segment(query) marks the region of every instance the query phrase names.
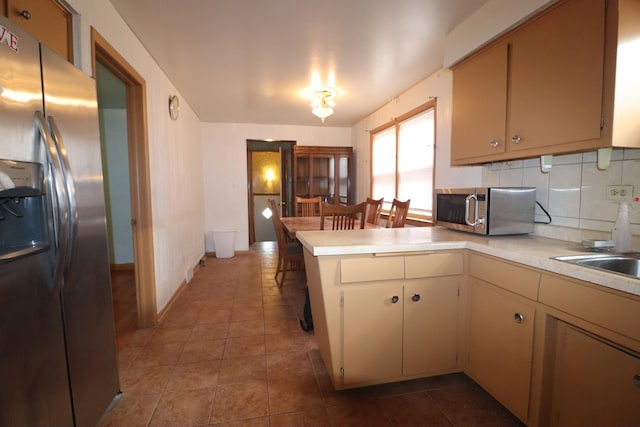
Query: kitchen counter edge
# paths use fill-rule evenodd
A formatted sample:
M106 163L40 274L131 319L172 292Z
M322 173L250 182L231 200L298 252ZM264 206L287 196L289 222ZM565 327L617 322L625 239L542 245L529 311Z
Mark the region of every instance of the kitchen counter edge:
M550 272L559 274L635 295L640 297L640 280L622 275L571 264L553 259L558 256L576 255L588 253L579 243L531 235L485 237L438 227L417 227L413 228L351 230L343 231L304 231L297 234L298 239L313 256L331 256L369 254L420 252L461 249L468 249Z

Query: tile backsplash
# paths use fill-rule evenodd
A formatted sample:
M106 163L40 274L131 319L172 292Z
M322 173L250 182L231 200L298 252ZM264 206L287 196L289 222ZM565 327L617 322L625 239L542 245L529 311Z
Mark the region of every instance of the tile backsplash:
M640 149L615 149L612 154L610 167L606 170L597 170L597 152L591 152L554 156L551 170L548 174L541 171L539 158L488 164L483 166L483 186L529 186L537 188L537 200L549 213L552 220L549 226L536 228L546 233L558 227L570 228L568 235L582 235L586 238L595 238L608 239L618 214L618 204L606 198L607 185L632 185L635 198L640 196ZM640 202L631 203L630 216L632 234L640 235ZM536 222L548 222L548 218L540 208L536 206ZM601 232L595 234L602 237L594 237L592 232Z

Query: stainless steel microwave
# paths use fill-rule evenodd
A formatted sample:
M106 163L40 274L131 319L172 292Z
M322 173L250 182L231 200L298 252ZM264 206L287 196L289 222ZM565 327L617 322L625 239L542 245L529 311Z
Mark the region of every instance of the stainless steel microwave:
M448 188L435 190L435 213L436 225L458 230L484 235L500 235L527 234L534 231L536 196L536 189L532 187L486 187L484 188Z

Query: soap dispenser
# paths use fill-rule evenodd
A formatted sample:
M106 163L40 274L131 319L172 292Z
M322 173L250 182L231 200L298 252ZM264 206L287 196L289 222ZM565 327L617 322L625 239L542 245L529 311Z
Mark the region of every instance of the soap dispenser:
M616 252L631 252L631 235L629 217L629 204L625 201L621 201L619 204L618 216L612 232L612 239L616 244L615 248Z

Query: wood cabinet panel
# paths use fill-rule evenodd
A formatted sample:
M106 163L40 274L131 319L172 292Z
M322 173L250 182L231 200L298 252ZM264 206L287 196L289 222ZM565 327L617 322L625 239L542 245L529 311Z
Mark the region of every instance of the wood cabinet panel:
M50 48L59 55L73 63L72 14L55 0L6 0L6 10L8 18L19 25L41 42Z
M619 333L640 342L640 297L622 296L610 291L589 286L581 282L547 274L543 274L541 279L539 301L544 304Z
M498 292L495 287L470 278L470 305L468 329L468 373L484 388L522 419L526 421L528 414L532 359L535 308L509 296L503 292Z
M434 254L412 255L405 256L404 269L405 267L404 277L408 279L424 277L433 277L455 275L460 275L464 273L463 253L432 253Z
M457 361L458 317L458 292L461 279L456 276L446 277L430 278L409 280L405 281L404 290L403 375L413 375L455 370Z
M348 283L391 280L404 278L404 258L400 256L392 257L381 257L370 256L366 257L346 258L340 259L340 279L341 283Z
M509 64L509 112L507 141L511 150L515 151L562 144L599 138L602 115L602 101L604 70L605 1L599 0L576 0L568 2L533 22L521 31L516 32L510 41ZM522 140L516 144L510 140L518 134Z
M402 281L391 281L380 283L355 285L344 288L343 299L343 354L344 384L366 384L378 379L397 378L402 375L402 335L403 313L403 286Z
M622 350L608 343L561 322L559 326L557 353L551 415L551 426L625 426L640 425L640 360L638 356Z
M401 254L344 256L337 259L339 275L328 272L336 282L323 285L323 304L311 301L314 308L322 305L327 313L327 304L340 307L340 314L334 312L331 317L339 320L340 327L327 332L334 337L328 341L339 340L340 349L331 355L340 354L340 360L331 360L328 365L342 367L339 379L333 371L332 383L339 388L348 388L453 372L458 369L458 353L460 314L459 292L463 279L463 254L459 252L446 253L407 255ZM445 268L430 268L421 270L426 276L408 279L405 273L405 262L410 264L409 271L418 276L420 270L414 264L419 262L432 266L441 265ZM321 338L318 345L324 357L327 353ZM430 277L432 272L437 272L438 276ZM313 274L313 264L309 269Z
M606 0L565 0L553 6L454 67L451 164L473 164L494 161L564 153L611 145L611 141L604 143L601 128L605 115L605 96L609 96L605 84L605 47L608 35L606 25L616 25L607 21ZM496 128L500 123L504 123L501 129Z
M473 276L500 287L533 300L537 300L540 277L539 272L504 261L489 257L476 254L471 254L469 258L469 273Z
M451 160L457 160L504 153L505 149L506 116L507 110L507 71L508 47L505 42L491 47L467 60L464 64L455 68L453 72L453 99Z

